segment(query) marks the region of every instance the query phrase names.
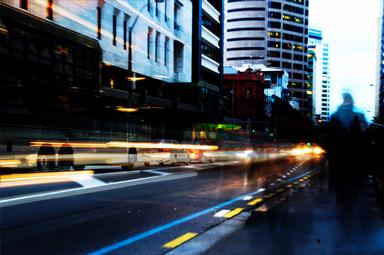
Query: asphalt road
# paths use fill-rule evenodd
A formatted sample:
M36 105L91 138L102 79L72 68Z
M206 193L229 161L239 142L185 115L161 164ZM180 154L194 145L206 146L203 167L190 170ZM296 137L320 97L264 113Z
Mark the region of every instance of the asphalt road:
M204 232L225 221L227 216L218 216L223 209L231 211L237 208L245 209L250 199L263 196L263 192L278 186L286 180L319 167L315 159L293 157L289 159L253 164L230 164L221 166L217 164L211 168L191 168L189 172L197 173L180 179L151 179L150 183L140 183L130 186L119 186L109 189L92 189L87 193L72 193L59 197L51 197L33 202L27 202L1 208L1 254L163 254L170 251L180 240L169 244L169 242L180 237L187 239ZM161 178L179 175L177 168L167 170L159 170ZM124 177L113 177L104 182L121 182ZM12 198L25 195L20 187L18 192L12 194Z

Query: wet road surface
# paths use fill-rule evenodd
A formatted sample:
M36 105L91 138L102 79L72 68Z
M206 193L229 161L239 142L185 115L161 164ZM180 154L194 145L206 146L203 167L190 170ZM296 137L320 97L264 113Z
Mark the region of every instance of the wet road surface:
M247 202L243 196L247 194L254 195L261 193L261 189L276 186L286 178L312 170L318 166L315 162L301 158L292 158L285 160L252 164L229 165L198 171L197 175L189 178L157 182L79 195L28 203L1 208L1 235L2 243L1 254L90 254L162 254L171 250L170 246L164 245L188 233L202 233L227 219L227 217L214 217L223 209L230 211L245 207Z

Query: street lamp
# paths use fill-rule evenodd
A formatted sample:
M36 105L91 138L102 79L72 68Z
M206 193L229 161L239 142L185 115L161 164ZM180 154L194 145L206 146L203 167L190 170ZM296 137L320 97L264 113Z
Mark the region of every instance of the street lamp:
M128 64L129 80L133 82L137 81L136 80L135 78L137 78L133 75L132 66L132 38L133 30L137 23L140 15L143 11L143 10L149 6L150 2L147 2L140 10L135 19L130 26L128 30L128 41L129 45L128 54ZM164 2L164 0L155 0L155 2L160 3Z

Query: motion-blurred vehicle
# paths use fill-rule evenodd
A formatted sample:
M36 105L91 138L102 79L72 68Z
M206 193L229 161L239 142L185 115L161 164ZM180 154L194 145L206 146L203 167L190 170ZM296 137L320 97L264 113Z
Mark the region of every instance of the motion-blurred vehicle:
M215 161L215 159L213 155L203 151L199 150L190 150L189 153L190 162L193 163L204 163L211 162L211 163Z

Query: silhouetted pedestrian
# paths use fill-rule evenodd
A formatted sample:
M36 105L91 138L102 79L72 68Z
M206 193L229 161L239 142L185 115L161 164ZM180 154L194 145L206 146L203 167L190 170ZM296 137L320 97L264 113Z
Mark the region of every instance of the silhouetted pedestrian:
M366 169L368 154L368 140L365 135L365 130L367 126L364 114L358 112L354 110L354 101L352 97L349 93L343 93L343 103L340 105L335 113L331 115L328 125L325 144L329 168L330 186L335 190L338 202L343 204L347 210L351 209L360 187L364 180Z

